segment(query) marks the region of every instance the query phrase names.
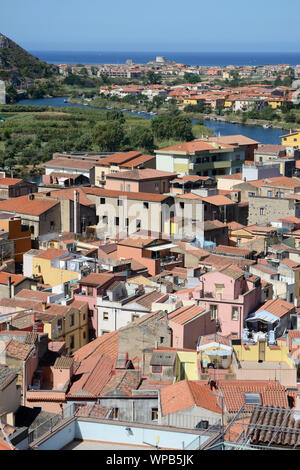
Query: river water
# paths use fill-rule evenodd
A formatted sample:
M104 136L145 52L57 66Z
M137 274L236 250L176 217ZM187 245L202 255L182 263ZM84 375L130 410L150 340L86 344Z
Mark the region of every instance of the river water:
M216 136L223 135L235 135L240 134L264 144L280 144L281 142L280 136L288 132L281 129L265 128L258 126L254 126L238 124L235 124L228 122L205 120L204 122L205 126L214 130ZM100 109L95 107L69 103L64 101L68 98L66 97L57 97L53 98L46 98L33 100L25 99L18 102L19 105L33 105L42 106L65 107L74 107L92 109ZM149 119L153 117L153 115L149 113L143 113L124 111L124 113L128 113Z

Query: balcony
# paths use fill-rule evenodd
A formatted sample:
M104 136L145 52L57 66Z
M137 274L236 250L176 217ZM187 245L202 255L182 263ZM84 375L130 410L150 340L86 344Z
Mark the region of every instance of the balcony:
M168 256L163 257L165 258L160 259L160 264L161 266L165 266L175 264L181 264L183 261L183 256L179 256L172 255Z

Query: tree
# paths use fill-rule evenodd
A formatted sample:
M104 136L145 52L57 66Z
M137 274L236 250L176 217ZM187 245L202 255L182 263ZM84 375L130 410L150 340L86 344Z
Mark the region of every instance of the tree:
M192 84L197 83L201 81L198 74L186 72L184 75L184 79L187 83L191 83Z
M146 73L146 81L150 84L160 84L161 82L161 74L155 73L155 72L151 70Z
M106 122L100 122L96 124L94 128L92 133L92 137L94 142L98 147L100 151L106 151L111 152L120 150L124 141L125 137L124 130L122 124L118 121L108 121Z
M150 129L145 128L142 126L136 126L130 131L129 135L129 139L130 145L132 148L139 149L143 149L148 152L153 152L154 148L155 148L154 143L154 138L153 134Z
M118 121L123 124L124 122L125 124L125 119L124 115L121 111L117 110L113 110L111 111L107 111L106 114L106 120L111 121Z

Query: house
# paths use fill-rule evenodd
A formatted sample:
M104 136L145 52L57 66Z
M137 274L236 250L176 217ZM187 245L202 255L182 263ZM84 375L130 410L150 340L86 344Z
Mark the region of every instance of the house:
M168 268L169 269L173 266L183 266L183 256L180 254L173 254L171 249L177 246L161 236L159 238L148 236L142 232L138 232L132 236L119 241L117 251L117 257L121 259L132 258L136 260L148 268L149 276L154 276L160 273L164 269Z
M23 254L31 249L31 232L28 226L23 225L22 221L20 216L13 216L12 214L4 212L0 212L0 229L4 230L8 232L8 240L11 240L14 245L14 260L18 263L23 261Z
M279 298L268 300L268 301L257 310L250 313L245 319L245 324L249 330L257 334L263 338L267 338L271 344L275 344L275 339L283 335L285 331L291 329L291 316L295 311L295 305Z
M176 194L183 194L190 193L193 191L198 190L202 188L208 188L216 186L214 180L212 177L195 175L185 175L180 177L176 177L170 181L170 192Z
M5 200L17 197L26 195L37 192L37 184L22 179L5 177L0 177L0 200L6 199Z
M73 298L76 300L85 301L88 305L89 331L89 335L90 339L95 338L99 335L101 330L98 315L98 307L102 300L109 299L107 290L113 285L121 290L118 294L124 290L121 281L125 279L124 276L120 276L110 273L92 273L78 281L78 287L72 291Z
M290 134L288 134L281 136L281 144L286 147L290 147L300 149L299 144L300 146L300 132L298 131L294 132L290 132Z
M232 369L237 380L276 380L285 387L292 388L297 388L297 367L294 360L290 355L288 346L282 344L270 342L261 336L253 334L251 339L246 339L238 344L232 344L234 355L232 362Z
M173 196L158 194L109 190L98 188L82 188L89 199L96 204L96 213L98 221L97 228L97 234L113 237L122 232L130 235L138 230L150 230L156 232L163 232L165 223L172 217Z
M43 178L43 183L50 184L51 179L51 175L53 172L71 174L75 177L82 175L88 179L89 183L94 184L94 178L92 174L92 170L95 166L95 161L90 161L89 159L63 158L54 158L44 164L45 170L45 178ZM101 158L98 156L98 160Z
M34 278L40 278L44 284L48 284L52 287L58 286L62 286L70 281L74 281L80 279L80 272L73 271L69 269L66 269L60 265L62 260L70 254L65 250L61 250L53 248L46 249L48 250L43 250L38 254L32 257L32 272Z
M173 426L180 422L182 427L194 427L201 428L211 425L216 425L221 423L221 414L222 412L217 395L212 392L208 384L201 381L196 381L185 380L163 387L159 392L159 413L158 420L159 424L167 424Z
M14 370L4 365L0 365L0 411L1 419L2 423L6 423L12 425L14 424L14 415L20 405L21 401L21 388L17 384L18 375Z
M210 324L213 323L215 327L215 331L225 336L230 335L241 337L243 329L243 322L250 312L260 305L261 297L261 286L260 279L254 276L250 277L245 276L243 271L239 268L233 265L230 265L217 271L212 271L205 274L200 277L200 285L194 289L193 298L198 301L198 305L210 311ZM202 331L202 335L212 333L211 328L209 332Z
M157 170L175 172L180 176L194 174L201 176L215 176L239 172L245 157L244 151L237 146L225 144L221 144L214 141L204 140L195 140L197 141L185 142L163 149L155 150Z
M230 136L210 137L209 140L215 142L222 144L233 145L238 145L241 150L244 150L245 154L245 160L248 161L253 161L254 159L254 153L257 148L258 148L259 142L242 135L228 135Z
M171 180L178 176L174 173L166 172L148 168L146 169L135 169L127 171L115 172L106 174L106 181L105 188L109 190L117 190L129 192L139 192L159 194L169 193Z
M137 169L149 168L154 169L156 168L155 156L143 155L137 151L130 151L128 152L118 152L111 155L105 157L100 160L95 164L94 173L94 182L95 186L100 187L104 187L106 180L106 174L112 173Z
M215 325L210 320L210 311L201 306L193 305L179 307L168 314L169 324L172 331L172 347L177 348L196 349L199 336L210 332L206 330L211 326L211 332L215 332Z
M35 280L24 276L20 274L14 274L2 271L0 273L0 299L7 297L12 298L19 292L23 289L28 289L35 288L37 284Z
M58 201L53 199L49 200L39 197L35 193L24 196L16 197L6 201L0 201L0 211L4 211L15 217L20 217L23 225L28 226L31 233L31 238L36 241L39 236L47 234L51 232L59 232L61 229L61 224L60 205Z

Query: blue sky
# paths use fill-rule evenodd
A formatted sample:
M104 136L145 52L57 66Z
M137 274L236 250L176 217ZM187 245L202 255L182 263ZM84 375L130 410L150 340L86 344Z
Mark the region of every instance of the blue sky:
M11 2L2 0L0 15L0 32L11 38L25 48L30 50L123 51L174 51L204 52L223 51L235 52L250 51L273 51L300 52L299 22L300 18L300 0L294 0L209 0L190 0L186 2L182 0L45 0L15 0Z

